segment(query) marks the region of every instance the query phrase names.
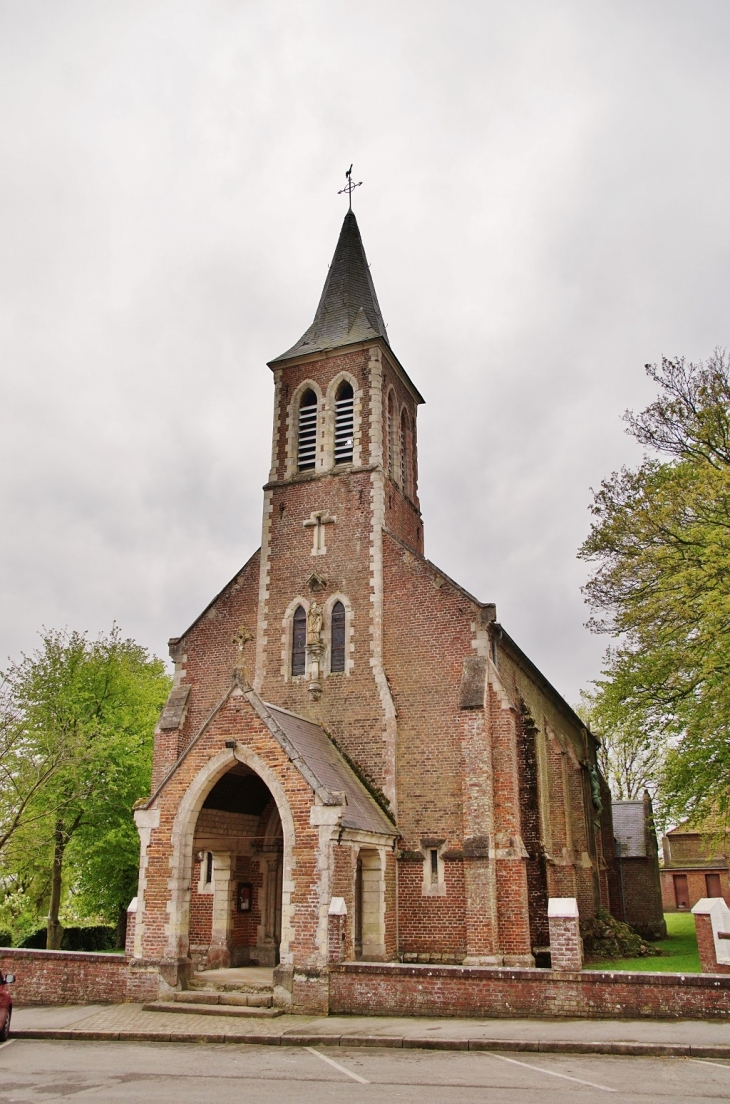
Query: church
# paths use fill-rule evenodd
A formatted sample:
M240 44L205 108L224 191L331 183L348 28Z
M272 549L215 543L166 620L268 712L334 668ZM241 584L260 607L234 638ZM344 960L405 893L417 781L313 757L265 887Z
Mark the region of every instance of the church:
M596 739L500 624L494 603L478 600L426 558L418 491L417 417L422 396L390 345L355 215L347 212L312 325L297 342L269 363L274 385L271 466L264 488L261 546L183 634L170 640L175 682L156 730L151 796L134 810L142 846L138 898L127 941L131 964L155 977L161 997L186 987L194 973L247 966L274 967L274 1004L294 1011L327 1012L328 974L336 963L407 963L496 968L543 965L548 949L548 898L575 897L582 917L608 906L613 849L610 796L596 765Z

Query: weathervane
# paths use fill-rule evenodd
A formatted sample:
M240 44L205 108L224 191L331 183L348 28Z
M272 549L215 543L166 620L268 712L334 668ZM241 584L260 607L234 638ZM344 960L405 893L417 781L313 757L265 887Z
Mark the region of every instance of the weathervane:
M352 164L346 172L347 185L337 193L340 194L348 193L349 203L349 209L352 210L352 193L356 187L361 186L362 182L354 182L352 179Z

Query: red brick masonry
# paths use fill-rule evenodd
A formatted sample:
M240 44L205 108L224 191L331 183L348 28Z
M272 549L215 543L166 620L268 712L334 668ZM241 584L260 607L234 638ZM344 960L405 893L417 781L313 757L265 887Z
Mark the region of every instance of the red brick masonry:
M533 1016L595 1018L730 1018L730 975L701 975L602 973L598 972L560 973L545 970L374 963L350 963L330 966L330 1014L490 1017ZM17 974L12 996L17 1004L111 1003L146 1000L158 994L145 991L147 976L143 970L134 969L121 955L17 949L1 949L0 970Z
M592 972L564 973L533 969L502 969L474 967L353 963L330 966L330 1014L488 1017L545 1016L588 1018L730 1018L730 976Z
M129 969L123 955L99 953L56 951L2 948L0 952L0 971L15 973L16 981L12 988L13 1001L18 1004L72 1004L92 1002L116 1003L128 1000Z

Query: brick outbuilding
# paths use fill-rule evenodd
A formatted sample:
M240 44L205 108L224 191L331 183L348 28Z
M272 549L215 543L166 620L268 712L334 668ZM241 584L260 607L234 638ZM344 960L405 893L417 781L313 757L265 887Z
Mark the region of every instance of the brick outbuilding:
M330 964L350 959L504 966L531 966L548 945L548 897L576 898L583 917L608 904L608 867L614 863L610 797L596 765L596 744L589 731L498 622L495 605L477 600L426 558L418 496L417 413L423 398L390 347L354 213L347 213L313 324L296 344L269 364L274 380L273 452L264 498L261 546L184 634L170 641L176 680L156 733L152 797L136 811L142 858L132 951L137 967L159 973L161 992L184 984L191 968L254 964L276 966L276 1001L300 1010L326 1010Z
M730 886L727 855L729 842L725 828L713 825L699 826L683 823L668 831L663 839L664 862L661 873L661 880L664 911L689 911L701 899L722 898L730 907Z

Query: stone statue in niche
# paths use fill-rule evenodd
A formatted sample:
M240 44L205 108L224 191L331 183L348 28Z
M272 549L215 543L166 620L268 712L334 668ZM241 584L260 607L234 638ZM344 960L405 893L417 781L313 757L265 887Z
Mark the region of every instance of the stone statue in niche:
M322 608L314 600L309 608L307 615L307 643L311 645L320 643L324 620Z

